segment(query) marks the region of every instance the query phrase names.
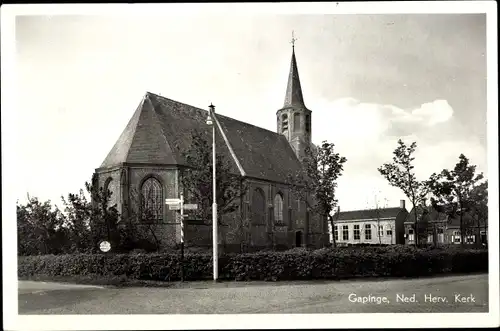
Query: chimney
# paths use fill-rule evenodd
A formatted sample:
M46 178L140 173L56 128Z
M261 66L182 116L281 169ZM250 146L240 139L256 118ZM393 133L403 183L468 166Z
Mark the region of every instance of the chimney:
M405 200L400 200L400 208L405 209Z

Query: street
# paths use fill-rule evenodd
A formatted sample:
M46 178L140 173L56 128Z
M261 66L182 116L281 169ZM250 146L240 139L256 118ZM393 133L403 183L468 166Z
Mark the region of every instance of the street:
M266 313L414 313L449 312L488 312L488 274L411 279L383 280L323 281L270 283L258 282L247 283L241 282L226 282L215 284L211 282L194 282L176 285L171 288L136 287L118 288L23 281L19 281L19 314L199 314Z

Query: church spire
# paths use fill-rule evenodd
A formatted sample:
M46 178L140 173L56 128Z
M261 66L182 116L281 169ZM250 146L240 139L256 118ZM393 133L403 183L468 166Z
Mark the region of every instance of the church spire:
M292 38L291 42L292 46L292 55L289 75L286 92L284 104L284 108L294 106L305 107L299 76L295 54L295 45L296 39L293 30L292 32Z

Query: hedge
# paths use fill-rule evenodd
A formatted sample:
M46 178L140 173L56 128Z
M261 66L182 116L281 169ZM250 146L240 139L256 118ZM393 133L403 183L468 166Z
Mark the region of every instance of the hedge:
M387 246L389 247L329 248L314 250L297 249L281 252L261 252L220 256L219 261L219 275L221 279L241 281L254 280L276 281L282 280L338 279L358 277L414 277L446 273L484 272L488 270L488 250L457 248L416 248L412 246ZM29 278L35 276L66 276L125 277L136 280L176 281L180 279L180 255L175 253L156 253L152 254L91 254L26 256L18 258L18 277ZM212 256L208 253L187 253L184 260L184 274L186 280L203 280L212 278Z

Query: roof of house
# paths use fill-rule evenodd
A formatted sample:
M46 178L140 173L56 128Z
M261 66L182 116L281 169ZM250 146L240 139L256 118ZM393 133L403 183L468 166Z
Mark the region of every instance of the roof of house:
M442 212L438 212L435 208L431 207L427 207L426 222L447 222L448 226L453 227L460 227L460 217L461 216L457 215L453 217L448 217L446 213ZM414 223L415 218L414 213L414 208L409 213L404 223ZM463 220L464 224L468 224L472 219L471 215L466 212L463 216ZM419 206L417 209L417 215L420 216L424 209L423 207Z
M206 124L208 111L162 97L153 93L147 92L124 130L100 167L106 168L126 163L158 164L169 165L187 165L182 154L189 149L193 130L197 130L201 133L206 135L208 141L212 142L211 133L211 127ZM287 140L284 136L274 132L218 114L215 115L229 143L229 147L217 129L216 142L217 153L221 153L231 164L233 173L240 173L238 166L230 151L230 147L234 152L234 156L240 164L246 176L278 182L286 182L287 176L299 170L301 166L299 161Z
M340 212L338 219L339 221L346 220L356 220L366 219L389 218L396 218L400 212L407 210L399 207L390 207L388 208L357 210Z

